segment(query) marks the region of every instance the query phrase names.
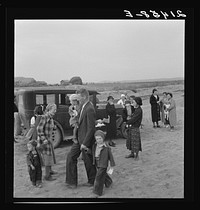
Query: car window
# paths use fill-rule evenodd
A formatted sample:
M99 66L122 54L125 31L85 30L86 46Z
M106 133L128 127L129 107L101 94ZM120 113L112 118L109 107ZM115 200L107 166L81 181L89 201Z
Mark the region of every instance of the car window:
M47 104L51 103L55 103L55 94L46 94L46 102Z
M36 94L36 105L38 105L43 104L44 100L43 99L43 95Z

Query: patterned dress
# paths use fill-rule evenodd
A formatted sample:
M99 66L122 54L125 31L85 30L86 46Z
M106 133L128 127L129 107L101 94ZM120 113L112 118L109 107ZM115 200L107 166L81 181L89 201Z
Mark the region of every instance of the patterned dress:
M51 166L54 164L56 164L55 154L54 151L52 139L52 132L55 126L54 127L54 122L51 116L47 114L43 115L42 116L39 124L37 127L37 131L40 142L42 146L42 152L44 160L44 165L47 166ZM43 144L44 140L47 140L48 142L47 144Z
M140 130L139 128L141 124L143 112L140 106L137 108L136 108L130 120L127 121L128 129L128 136L126 141L126 145L127 149L131 150L133 152L137 152L142 151L141 140L140 134Z

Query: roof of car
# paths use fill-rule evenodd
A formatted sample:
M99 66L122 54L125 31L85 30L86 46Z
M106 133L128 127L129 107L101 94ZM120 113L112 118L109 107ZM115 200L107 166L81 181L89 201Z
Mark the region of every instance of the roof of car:
M61 92L66 93L66 92L70 94L75 93L75 91L82 88L86 88L89 92L91 94L99 94L96 90L92 90L88 88L78 85L74 86L53 86L37 87L21 87L17 88L16 93L27 92L31 92L46 93L50 93Z

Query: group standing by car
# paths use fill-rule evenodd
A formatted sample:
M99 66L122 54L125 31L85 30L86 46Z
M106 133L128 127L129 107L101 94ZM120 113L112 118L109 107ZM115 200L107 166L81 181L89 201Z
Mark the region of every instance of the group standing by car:
M67 187L73 189L77 187L78 183L78 171L77 166L78 158L81 154L84 162L88 181L84 185L89 187L93 186L94 197L102 196L103 191L103 187L110 187L112 183L112 179L108 174L112 174L115 163L114 158L112 154L111 147L115 147L116 143L113 141L116 137L117 132L116 121L116 111L114 103L114 97L110 95L107 99L106 112L106 119L100 120L106 124L106 133L100 130L96 129L96 115L94 106L89 97L89 92L83 88L76 91L76 94L72 94L70 98L71 104L69 111L70 117L70 125L74 128L73 137L73 143L66 159L66 176L65 181ZM28 151L27 158L27 162L30 179L33 185L41 188L42 184L41 178L42 174L42 165L45 169L45 174L44 179L47 181L54 181L55 177L51 176L59 172L57 172L52 170L53 165L56 164L56 159L52 139L54 130L56 129L53 118L56 112L57 108L56 104L50 102L46 107L45 112L43 113L40 106L37 106L34 111L34 115L31 121L31 128L28 135L29 139L27 146ZM118 104L122 104L123 112L122 116L127 132L126 146L130 153L124 157L127 158L139 159L139 154L142 150L140 128L143 116L142 103L141 97L131 96L127 99L123 93ZM149 101L151 105L151 115L153 124L153 128L160 128L159 122L161 119L165 126L170 126L170 130L173 130L176 123L176 105L172 94L164 92L161 101L159 98L157 89L153 89L152 94Z

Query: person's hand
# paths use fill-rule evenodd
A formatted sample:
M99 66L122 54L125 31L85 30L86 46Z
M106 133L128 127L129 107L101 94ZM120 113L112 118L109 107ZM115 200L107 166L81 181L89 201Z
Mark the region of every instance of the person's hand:
M48 140L45 139L43 142L44 144L48 144Z
M114 167L110 167L110 169L106 172L111 175L112 174L114 169L112 168Z
M35 170L35 168L32 164L31 166L32 170Z
M73 138L72 140L76 145L78 142L79 141L75 138Z
M85 149L83 150L87 150L87 147L85 145L81 144L80 149L80 150Z

